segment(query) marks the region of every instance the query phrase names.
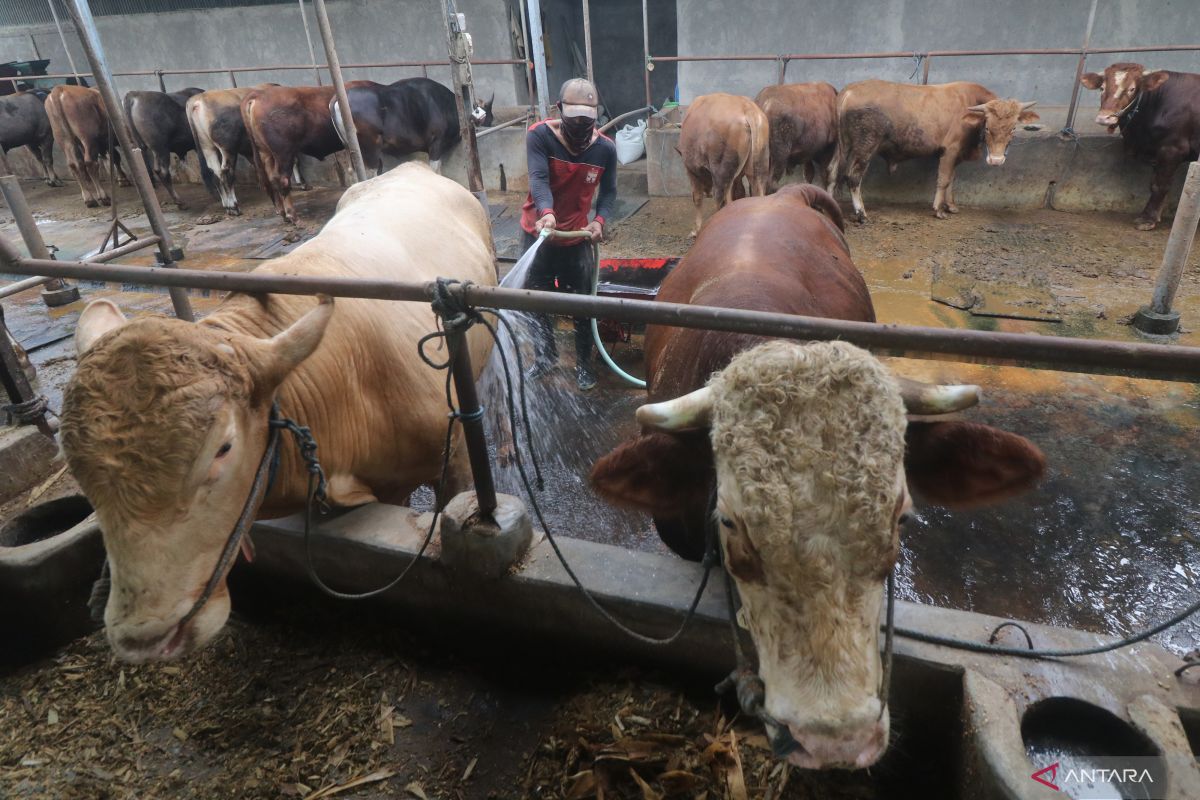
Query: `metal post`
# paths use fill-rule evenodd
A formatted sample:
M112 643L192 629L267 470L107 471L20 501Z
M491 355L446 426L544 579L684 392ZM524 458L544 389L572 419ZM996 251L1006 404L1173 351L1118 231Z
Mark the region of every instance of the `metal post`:
M50 9L66 56L72 72L76 79L77 84L82 85L81 77L72 56L63 31L62 26L55 7L55 0L46 0Z
M0 192L12 215L28 251L32 258L52 259L53 257L43 240L17 178L10 173L0 177ZM42 298L48 307L55 307L79 300L79 290L54 277L43 284Z
M40 60L41 58L41 54L37 45L36 39L33 33L31 31L28 36L35 59Z
M318 27L324 46L343 124L347 139L346 143L357 180L365 181L368 177L360 148L356 129L354 124L326 7L324 0L313 0L314 9Z
M583 25L585 49L585 55L587 78L591 83L595 84L593 64L593 58L590 15L590 5L589 0L582 0Z
M1200 219L1200 162L1190 162L1186 177L1158 275L1151 303L1138 311L1133 320L1133 324L1140 332L1158 335L1170 335L1178 330L1180 314L1171 308L1190 253Z
M172 267L183 255L181 249L174 248L168 227L140 150L134 146L123 107L114 86L111 73L100 43L97 29L87 0L72 0L68 7L106 108L112 129L115 133L139 195L149 223L154 233L160 239L158 259L164 266ZM180 288L173 288L170 293L176 317L193 322L194 318L187 292Z
M781 55L778 59L778 63L777 84L782 86L786 81L786 74L788 67L789 60Z
M447 327L447 343L452 360L451 367L459 409L460 419L463 429L481 517L490 517L496 508L497 502L481 408L477 394L474 376L465 334L462 330Z
M1085 67L1086 59L1094 24L1098 4L1098 0L1092 0L1082 48L1078 59L1069 107L1063 133L1072 132L1076 114L1081 87L1081 80Z
M922 70L922 85L928 85L930 68L932 59L932 55L926 54Z
M228 73L232 89L233 88L238 88L235 72L234 70L229 70Z
M536 85L538 114L541 119L547 118L550 104L547 84L548 78L547 73L540 6L540 0L527 0L529 7L528 19L530 44L532 48Z
M155 72L160 88L160 92L166 93L167 91L165 84L164 75L163 70L159 69L155 70Z
M459 128L467 162L468 183L471 190L480 200L486 211L487 203L478 154L473 115L472 82L470 60L470 46L466 32L465 17L457 12L454 0L442 0L443 17L446 30L448 52L451 64L452 84L459 107Z
M9 341L7 328L4 323L2 309L0 309L0 382L12 405L20 405L34 401L37 397L17 359L16 354ZM33 422L41 432L50 437L54 438L54 430L45 416L44 409L33 418Z
M307 18L304 6L304 0L298 0L299 8L304 31L310 54L310 61L313 65L313 73L317 86L323 86L319 68L316 67L315 55L315 51L307 21Z
M530 41L531 37L527 25L526 0L518 0L517 4L520 12L520 18L525 61L524 68L527 92L527 102L532 111L535 105L534 66L530 49Z
M648 21L648 0L642 0L643 45L644 53L644 79L645 99L647 107L653 107L653 99L651 91L651 84L650 75L654 68L651 56L649 44Z

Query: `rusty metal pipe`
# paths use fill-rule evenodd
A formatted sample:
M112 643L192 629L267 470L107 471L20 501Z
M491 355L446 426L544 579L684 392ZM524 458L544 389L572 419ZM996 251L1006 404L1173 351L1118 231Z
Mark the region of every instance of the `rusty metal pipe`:
M653 100L651 86L651 73L654 67L649 44L648 21L648 0L642 0L643 53L644 57L644 80L645 104L648 108L653 106Z
M464 330L456 329L447 331L447 346L451 356L451 371L459 408L460 420L463 429L479 510L481 517L490 519L497 506L497 499L483 418L483 410L478 399L474 374Z
M182 255L173 248L168 227L140 150L134 146L127 118L115 88L99 38L98 31L87 0L70 0L68 8L90 64L110 121L129 169L151 228L159 239L159 255L163 264L171 265ZM186 291L171 291L172 304L177 318L193 322L194 317Z
M45 244L18 180L14 175L8 174L0 177L0 192L13 217L27 249L32 258L51 259L51 253ZM68 287L61 279L51 278L43 282L47 291L57 291Z
M589 0L582 0L582 7L583 25L587 79L594 84L593 54L592 45L590 11L590 4Z
M89 263L105 263L144 249L159 245L159 238L155 235L148 235L127 243L118 247L98 253L83 260Z
M645 107L626 112L611 120L599 128L599 132L603 133L613 128L622 121L630 117L640 115L652 111L650 106Z
M1072 131L1075 119L1081 87L1081 79L1084 71L1091 37L1093 30L1097 8L1098 0L1092 0L1081 51L1078 57L1070 102L1063 132ZM1053 186L1051 192L1055 191Z
M476 139L481 138L490 134L496 131L522 123L528 120L532 114L532 110L524 113L513 119L476 132Z
M524 311L726 331L803 340L842 339L877 351L881 355L1006 365L1084 373L1111 374L1159 380L1200 382L1200 347L1096 340L1082 340L1060 337L869 323L722 308L474 286L450 287L469 304ZM340 297L423 302L432 300L434 283L401 282L91 264L87 262L23 259L11 244L0 236L0 267L7 272L105 280L137 284L233 291L307 295L322 293Z

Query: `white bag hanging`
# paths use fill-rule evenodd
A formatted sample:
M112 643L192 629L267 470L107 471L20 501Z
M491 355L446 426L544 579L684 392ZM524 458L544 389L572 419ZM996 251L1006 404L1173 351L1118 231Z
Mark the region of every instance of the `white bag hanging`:
M631 163L643 157L645 153L644 135L646 127L646 120L641 120L635 125L627 125L616 132L615 137L616 152L619 163L623 165Z

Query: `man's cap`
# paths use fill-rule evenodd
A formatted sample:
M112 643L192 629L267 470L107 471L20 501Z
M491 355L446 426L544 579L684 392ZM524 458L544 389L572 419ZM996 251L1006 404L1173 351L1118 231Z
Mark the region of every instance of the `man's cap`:
M561 87L559 97L562 107L562 117L585 117L593 119L597 119L598 94L594 85L588 80L581 78L574 78L565 82Z

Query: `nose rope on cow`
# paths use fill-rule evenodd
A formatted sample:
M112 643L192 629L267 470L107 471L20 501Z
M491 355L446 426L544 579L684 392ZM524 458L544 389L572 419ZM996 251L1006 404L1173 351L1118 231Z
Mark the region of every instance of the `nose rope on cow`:
M741 640L741 634L737 621L737 611L740 601L736 586L729 572L725 570L726 595L729 625L736 658L736 669L714 687L717 694L724 694L733 688L741 710L749 716L758 718L769 729L772 752L776 758L783 759L803 747L794 738L787 726L778 721L765 708L765 683L752 665ZM887 596L883 665L878 695L880 702L879 720L886 708L890 691L893 658L895 590L893 571L888 573L886 584Z

